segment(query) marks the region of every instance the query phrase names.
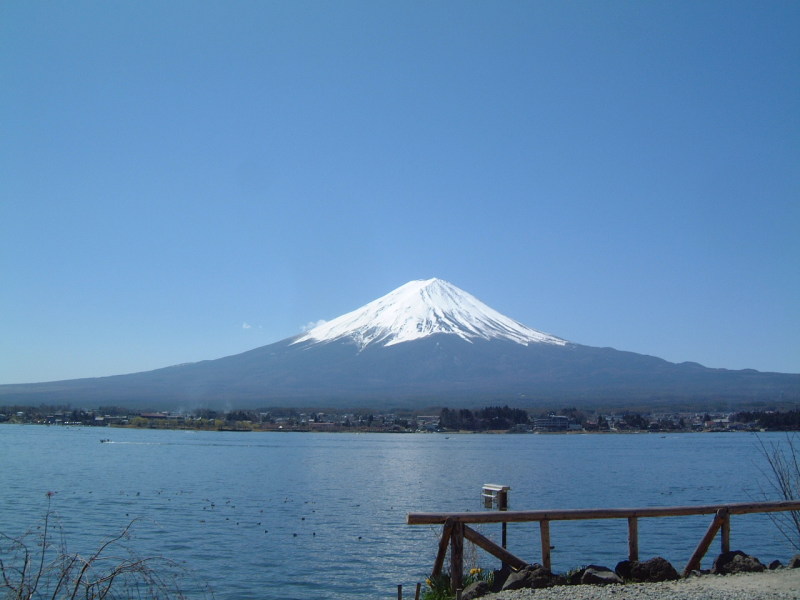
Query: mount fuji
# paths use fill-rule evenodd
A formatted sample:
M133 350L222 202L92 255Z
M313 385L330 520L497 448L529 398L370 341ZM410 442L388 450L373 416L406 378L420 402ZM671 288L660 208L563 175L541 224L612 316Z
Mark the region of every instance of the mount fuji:
M471 406L500 403L528 407L562 404L620 406L665 405L695 406L800 402L800 375L706 368L696 363L670 363L660 358L612 349L583 346L528 327L500 313L454 285L436 278L409 282L386 295L297 336L235 355L132 374L44 383L0 385L0 402L7 404L78 404L82 406L118 405L133 408L164 409L207 407L211 408L306 407L353 408L359 406L380 407Z
M438 334L454 335L466 341L481 340L506 340L525 345L532 343L542 343L565 345L566 341L531 329L505 316L486 305L470 294L443 280L434 278L409 282L386 295L360 308L314 328L296 339L293 343L321 343L339 340L350 340L361 350L372 345L387 347L397 344L421 339Z

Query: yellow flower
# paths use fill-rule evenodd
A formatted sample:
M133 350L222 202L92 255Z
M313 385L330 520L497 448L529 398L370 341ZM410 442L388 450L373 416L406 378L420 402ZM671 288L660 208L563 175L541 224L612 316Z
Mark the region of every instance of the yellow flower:
M426 584L430 587L432 587L432 583L430 578L427 578L426 580Z
M482 569L480 568L473 568L471 569L470 570L470 575L474 575L482 573Z

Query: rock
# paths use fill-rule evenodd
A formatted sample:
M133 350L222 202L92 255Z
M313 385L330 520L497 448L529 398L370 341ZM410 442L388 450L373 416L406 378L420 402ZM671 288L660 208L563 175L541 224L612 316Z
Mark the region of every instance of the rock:
M567 573L566 578L568 585L581 585L581 578L586 568L578 568Z
M661 557L655 557L646 561L622 561L616 566L615 571L623 580L637 582L658 582L676 580L680 578L680 576L675 568L665 559Z
M539 565L531 565L519 570L519 571L510 573L502 586L501 590L506 591L520 589L528 587L529 580L531 577L531 572Z
M506 564L503 564L501 568L493 571L491 590L494 593L500 592L508 578L514 571Z
M800 568L800 554L797 554L792 557L789 562L788 565L789 568Z
M538 564L534 564L525 567L517 572L510 575L502 587L502 591L507 591L519 589L540 589L563 584L567 581L562 577L554 575L551 571Z
M632 580L632 568L634 564L638 564L638 561L624 560L619 562L616 566L614 570L623 580L628 581Z
M588 584L605 585L619 583L620 585L624 581L613 571L604 566L590 565L585 568L581 578L581 584Z
M484 581L476 581L466 587L462 592L461 596L462 600L472 600L491 593L490 585Z
M774 570L782 568L783 566L780 560L773 560L768 566L769 571L770 570Z
M712 569L712 574L728 574L754 572L761 572L767 569L757 558L747 555L743 552L738 550L720 554L715 560Z

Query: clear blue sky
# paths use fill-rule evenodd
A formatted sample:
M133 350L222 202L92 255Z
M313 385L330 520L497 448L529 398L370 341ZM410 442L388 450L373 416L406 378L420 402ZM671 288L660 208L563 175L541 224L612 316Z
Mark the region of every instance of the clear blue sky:
M346 313L412 279L440 276L527 325L585 345L604 346L715 366L800 373L800 3L775 1L519 2L232 1L38 2L7 0L0 4L0 384L126 373L228 355L297 335L305 324Z

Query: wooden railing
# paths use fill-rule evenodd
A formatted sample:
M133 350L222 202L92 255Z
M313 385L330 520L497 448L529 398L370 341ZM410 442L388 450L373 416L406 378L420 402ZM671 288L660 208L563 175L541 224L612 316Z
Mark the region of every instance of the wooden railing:
M604 509L584 509L484 512L436 513L409 513L406 522L411 525L444 525L431 577L438 576L441 572L449 544L451 563L451 585L454 590L460 588L463 569L463 544L466 539L496 557L516 571L528 564L466 524L471 523L510 523L539 522L543 566L551 570L551 549L549 522L554 521L609 519L628 519L628 558L633 561L639 559L638 530L638 519L643 518L714 514L714 518L683 571L684 575L698 568L717 532L721 530L722 552L730 551L730 516L736 514L762 513L786 511L800 511L800 501L775 502L739 503L687 506Z

